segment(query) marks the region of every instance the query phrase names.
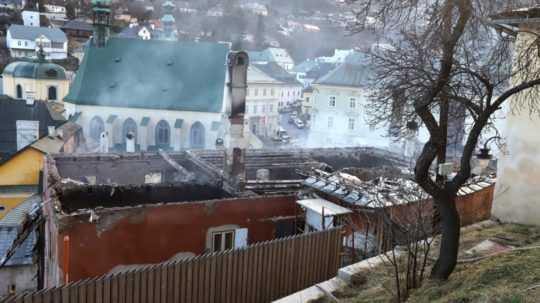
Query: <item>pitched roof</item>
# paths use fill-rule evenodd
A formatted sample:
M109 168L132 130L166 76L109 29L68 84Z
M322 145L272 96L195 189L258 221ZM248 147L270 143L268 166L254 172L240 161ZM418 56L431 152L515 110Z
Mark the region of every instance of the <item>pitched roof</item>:
M0 226L17 226L22 224L25 218L26 214L28 214L35 204L38 204L42 202L41 195L39 194L34 194L25 200L17 206L9 211L0 221Z
M23 25L12 24L8 29L12 37L16 39L27 40L34 40L43 35L53 42L60 42L62 43L67 41L67 38L64 32L58 28L36 27L25 26Z
M69 93L64 100L75 104L175 110L184 111L221 112L225 88L228 48L225 44L213 43L178 42L170 41L129 39L112 37L107 43L106 47L98 48L91 43L85 50L85 55Z
M48 126L58 126L64 122L63 120L56 120L52 117L45 101L35 101L34 105L31 106L27 105L25 101L13 99L3 95L0 99L0 128L1 132L0 139L0 163L7 159L13 154L17 153L17 136L16 121L21 120L28 120L39 121L39 137L45 136L48 132Z
M256 66L258 65L250 64L248 68L248 84L255 83L271 83L278 84L282 82L278 80L265 73Z
M252 64L259 70L271 77L282 82L289 84L293 84L302 85L296 78L296 76L288 72L276 63L272 62L264 64Z
M368 81L371 70L364 60L363 56L359 55L350 55L345 62L334 69L327 74L316 81L315 84L336 86L357 87L361 87L366 85Z
M29 265L33 264L33 251L36 241L36 235L33 231L28 237L15 251L15 253L9 260L6 264L6 266L23 265ZM0 225L0 260L2 260L8 251L11 247L18 234L18 225L10 226L9 225L3 226Z
M93 27L90 23L80 20L68 20L62 27L62 29L66 30L74 30L91 32L93 31Z

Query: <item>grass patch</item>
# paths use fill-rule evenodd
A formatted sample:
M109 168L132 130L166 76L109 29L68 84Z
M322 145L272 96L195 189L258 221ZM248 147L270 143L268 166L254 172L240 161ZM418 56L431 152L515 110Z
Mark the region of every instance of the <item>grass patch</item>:
M426 281L420 289L413 291L407 302L424 303L540 303L540 287L527 291L527 288L540 284L540 248L506 253L471 263L460 263L448 281L441 283ZM497 225L485 229L472 231L462 235L463 251L486 239L490 239L502 242L506 240L516 246L540 246L540 228L520 225ZM347 296L339 302L361 303L366 302L395 302L393 294L391 293L393 277L388 269L378 268L367 275L368 281L361 287L347 287ZM353 297L351 293L357 293Z

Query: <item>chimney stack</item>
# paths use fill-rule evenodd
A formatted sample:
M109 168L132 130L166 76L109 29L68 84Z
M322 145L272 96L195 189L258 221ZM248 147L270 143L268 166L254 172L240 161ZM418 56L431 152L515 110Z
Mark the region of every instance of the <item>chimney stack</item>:
M230 136L230 141L226 149L225 171L231 182L236 185L238 191L243 191L246 179L245 164L245 153L248 145L244 133L244 119L246 102L247 80L247 73L249 62L249 58L246 52L230 52L228 65L229 69L229 81L228 85L231 102L229 112Z

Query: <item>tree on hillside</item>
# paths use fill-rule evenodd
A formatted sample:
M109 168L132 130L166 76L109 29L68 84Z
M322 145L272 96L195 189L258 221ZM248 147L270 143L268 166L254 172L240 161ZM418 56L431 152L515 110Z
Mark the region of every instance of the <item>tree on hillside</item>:
M372 82L373 94L370 99L370 112L374 123L396 123L395 111L400 111L399 125L404 129L421 125L429 131L429 138L415 164L415 180L434 200L440 216L441 245L438 258L431 272L431 279L446 280L456 267L460 233L460 220L455 203L458 190L471 177L471 161L485 128L491 127L494 113L511 100L513 109L538 108L538 99L523 95L538 94L540 79L540 71L533 66L538 63L539 37L523 42L531 45L522 45L521 52L514 56L514 70L510 61L512 42L508 37L495 30L489 22L489 16L508 9L512 1L487 0L422 0L412 1L390 0L349 0L357 16L357 22L353 30L361 31L377 23L389 43L373 48L371 55L375 72ZM453 113L463 111L451 109L464 108L471 122L466 131L463 149L455 176L435 176L436 163L445 162L449 135L449 125L457 118Z

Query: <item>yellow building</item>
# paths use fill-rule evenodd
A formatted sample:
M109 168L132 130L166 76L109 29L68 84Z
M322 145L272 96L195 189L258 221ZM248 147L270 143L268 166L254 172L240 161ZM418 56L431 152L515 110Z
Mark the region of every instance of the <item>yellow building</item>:
M41 57L35 61L30 62L26 61L19 61L8 64L3 71L3 88L4 94L16 99L24 99L31 98L35 100L54 101L62 101L67 94L69 89L69 81L67 78L65 69L59 65L47 62Z
M81 135L81 130L79 126L71 122L67 122L58 128L54 136L49 135L45 136L20 150L6 159L0 162L0 222L9 211L16 207L28 198L37 193L40 181L40 172L43 168L44 159L47 154L63 152L69 153L74 151L76 146Z
M40 171L43 165L44 153L41 151L32 147L29 147L22 150L0 166L0 220L11 210L29 197L37 192L39 181Z

